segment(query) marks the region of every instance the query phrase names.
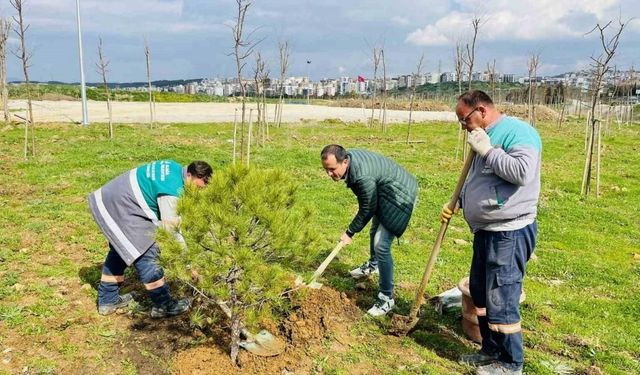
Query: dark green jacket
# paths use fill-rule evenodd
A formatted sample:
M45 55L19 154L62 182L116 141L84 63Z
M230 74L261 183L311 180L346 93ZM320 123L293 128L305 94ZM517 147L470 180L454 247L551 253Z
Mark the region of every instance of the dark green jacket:
M357 197L359 205L358 212L350 224L348 230L354 233L360 232L375 215L384 227L399 238L406 229L412 214L417 195L418 188L416 178L391 159L376 153L363 150L353 150L348 152L349 166L345 178L347 187L351 189Z

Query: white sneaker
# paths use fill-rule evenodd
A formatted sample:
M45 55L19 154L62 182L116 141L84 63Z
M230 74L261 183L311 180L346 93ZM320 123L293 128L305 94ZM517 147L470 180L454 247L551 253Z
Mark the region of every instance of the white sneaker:
M515 370L506 367L499 362L495 362L486 366L478 367L476 371L476 375L522 375L522 368Z
M383 316L391 312L395 304L394 299L383 294L384 293L379 293L377 299L375 303L367 312L370 316L376 317Z
M370 276L370 275L375 274L379 274L378 266L376 265L372 265L370 261L367 261L357 268L354 269L350 271L350 275L355 279L359 279Z

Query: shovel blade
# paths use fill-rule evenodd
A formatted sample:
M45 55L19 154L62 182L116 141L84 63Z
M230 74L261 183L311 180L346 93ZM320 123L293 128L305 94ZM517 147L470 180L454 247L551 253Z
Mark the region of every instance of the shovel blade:
M417 317L413 317L394 314L391 320L391 327L389 331L393 335L401 337L406 335L415 327L419 320Z
M276 356L285 351L285 342L274 336L266 330L262 330L257 334L253 336L251 341L242 341L240 344L241 347L254 355L266 357Z

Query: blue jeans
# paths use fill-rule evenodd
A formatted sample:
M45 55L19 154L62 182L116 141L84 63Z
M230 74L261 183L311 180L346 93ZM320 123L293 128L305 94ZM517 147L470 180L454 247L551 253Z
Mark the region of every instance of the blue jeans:
M473 245L473 256L470 273L470 293L477 310L479 326L482 337L482 352L491 355L498 354L498 360L510 368L516 370L522 367L524 361L522 336L519 307L523 279L526 269L526 264L534 250L537 234L537 223L535 222L519 230L495 232L485 231L479 231L475 233Z
M378 217L373 216L370 232L370 261L372 265L377 265L379 270L379 291L389 297L393 296L394 283L393 282L393 269L394 265L391 253L391 246L395 236L379 223Z
M147 284L157 281L163 278L164 272L158 261L160 250L155 242L144 254L133 263L139 278L142 283ZM110 276L123 276L127 266L112 245L109 244L110 249L108 253L102 269L102 274ZM119 292L119 287L117 283L101 281L98 290L98 305L112 304L118 302ZM165 284L162 288L166 288L161 295L162 301L155 301L153 290L149 291L152 299L156 305L166 302L166 292L168 292L168 288Z

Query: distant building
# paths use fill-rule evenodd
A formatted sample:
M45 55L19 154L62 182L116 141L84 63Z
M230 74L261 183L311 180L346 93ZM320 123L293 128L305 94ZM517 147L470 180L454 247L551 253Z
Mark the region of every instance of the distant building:
M515 81L515 75L513 74L508 74L504 73L506 74L502 74L501 82L506 83L514 83Z

